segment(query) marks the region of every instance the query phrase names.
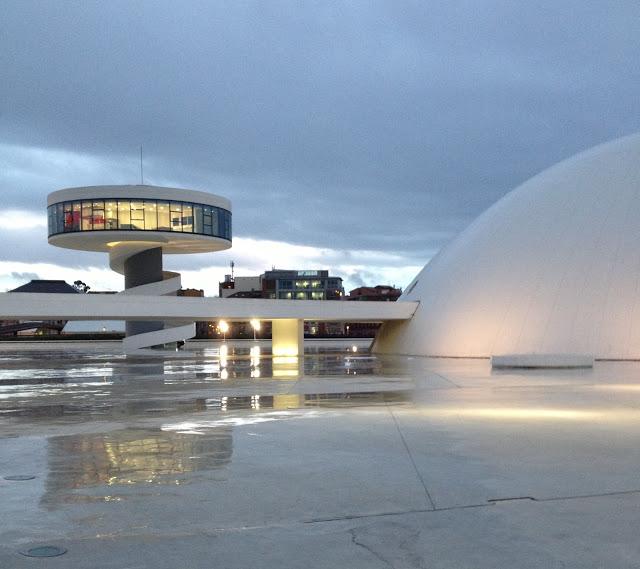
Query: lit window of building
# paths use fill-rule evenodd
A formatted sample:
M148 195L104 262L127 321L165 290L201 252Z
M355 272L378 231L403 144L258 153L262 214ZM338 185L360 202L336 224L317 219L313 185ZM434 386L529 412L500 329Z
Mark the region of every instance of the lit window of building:
M58 234L71 232L112 230L139 231L166 231L196 234L231 239L231 212L222 208L189 202L179 201L165 201L150 199L108 199L88 201L70 201L51 204L48 208L48 233L50 237Z

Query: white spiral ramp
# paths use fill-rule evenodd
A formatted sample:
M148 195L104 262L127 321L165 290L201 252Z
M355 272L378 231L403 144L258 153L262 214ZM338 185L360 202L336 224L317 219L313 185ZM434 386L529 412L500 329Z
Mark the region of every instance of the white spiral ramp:
M162 270L162 249L155 243L138 243L122 243L110 250L110 265L113 270L125 276L125 290L119 294L149 296L174 296L181 287L181 277L179 273ZM125 353L134 354L148 348L159 347L194 337L196 332L195 322L173 322L169 323L158 321L127 321L126 335L122 342Z

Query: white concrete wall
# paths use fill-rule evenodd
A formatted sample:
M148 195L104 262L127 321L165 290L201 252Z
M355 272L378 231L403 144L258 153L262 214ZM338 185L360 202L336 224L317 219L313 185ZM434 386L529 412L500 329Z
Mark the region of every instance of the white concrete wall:
M0 298L0 319L127 320L157 320L206 321L222 318L238 320L249 320L255 318L265 320L288 318L323 321L345 320L350 321L381 321L411 318L417 307L417 302L400 303L328 301L303 301L260 299L227 299L204 297L185 297L151 296L129 294L107 295L80 295L21 293L1 293Z

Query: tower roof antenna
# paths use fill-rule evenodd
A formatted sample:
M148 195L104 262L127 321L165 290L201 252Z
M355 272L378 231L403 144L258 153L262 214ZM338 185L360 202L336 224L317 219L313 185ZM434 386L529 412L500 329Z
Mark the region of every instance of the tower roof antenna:
M140 181L141 185L144 185L143 168L143 147L144 146L140 145Z

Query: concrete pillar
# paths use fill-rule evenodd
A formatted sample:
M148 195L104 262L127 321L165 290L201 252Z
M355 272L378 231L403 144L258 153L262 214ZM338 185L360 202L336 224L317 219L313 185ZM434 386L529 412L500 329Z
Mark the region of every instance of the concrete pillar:
M272 322L272 352L273 356L300 356L304 355L304 348L303 344L304 338L304 324L302 319L274 319Z
M163 280L162 251L162 247L156 247L142 251L127 258L124 263L125 289L128 289L147 284ZM156 321L126 321L126 336L130 336L164 329L164 323Z

